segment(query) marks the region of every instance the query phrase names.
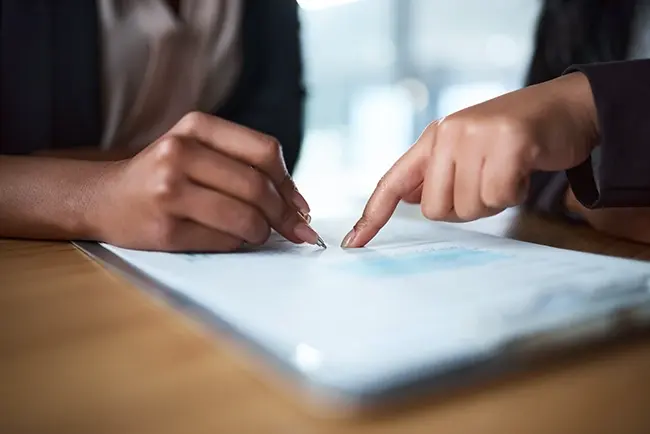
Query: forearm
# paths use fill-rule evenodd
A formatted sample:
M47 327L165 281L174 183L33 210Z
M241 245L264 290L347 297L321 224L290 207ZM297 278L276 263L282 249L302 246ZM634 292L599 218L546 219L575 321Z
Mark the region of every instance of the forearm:
M89 211L93 209L97 199L97 187L101 182L102 170L111 163L37 157L14 157L0 156L0 237L65 240L74 239L89 239L93 237L92 223L89 219Z
M41 156L57 158L92 161L117 161L127 159L132 157L139 151L135 150L122 148L105 150L91 147L86 147L82 148L67 149L55 150L40 151L34 155Z

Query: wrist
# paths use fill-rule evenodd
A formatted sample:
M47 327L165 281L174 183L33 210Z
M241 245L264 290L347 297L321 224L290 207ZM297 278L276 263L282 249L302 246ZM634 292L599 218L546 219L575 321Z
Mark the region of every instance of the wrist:
M566 85L561 89L564 96L563 103L570 111L570 118L574 121L578 135L576 139L586 147L585 152L588 156L597 145L599 140L600 135L597 109L589 80L585 74L581 72L573 72L558 78Z
M103 232L102 215L105 215L104 209L107 204L107 187L110 183L110 174L115 163L111 162L84 162L84 169L78 172L79 177L74 181L77 186L74 194L70 196L68 207L71 211L67 231L77 239L99 241L104 239Z

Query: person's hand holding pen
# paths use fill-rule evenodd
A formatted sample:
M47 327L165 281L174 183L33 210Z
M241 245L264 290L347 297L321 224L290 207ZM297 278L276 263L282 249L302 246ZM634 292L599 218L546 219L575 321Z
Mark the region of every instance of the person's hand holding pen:
M342 247L361 247L370 241L388 221L401 200L420 204L423 215L429 219L455 222L472 220L496 214L508 207L520 205L526 197L530 175L534 171L558 171L575 167L587 159L598 140L598 126L595 106L588 79L581 73L573 73L551 81L519 90L458 112L429 125L411 149L399 159L381 180L368 202L361 218L343 241Z
M294 243L323 244L321 240L309 225L309 205L297 190L286 169L279 144L274 138L207 114L192 113L187 115L165 135L131 159L105 165L89 185L86 237L128 248L169 251L233 251L244 243L256 245L264 243L273 229Z

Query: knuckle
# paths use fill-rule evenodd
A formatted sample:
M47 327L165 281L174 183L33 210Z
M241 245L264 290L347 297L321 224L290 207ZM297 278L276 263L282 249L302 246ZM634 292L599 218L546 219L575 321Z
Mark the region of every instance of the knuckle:
M182 178L180 172L170 167L165 167L158 169L157 174L154 179L153 192L154 199L163 202L171 202L179 196L181 187L181 180Z
M173 165L178 164L185 147L182 139L181 138L171 135L163 138L157 142L155 150L155 158L158 163L164 165Z
M522 136L525 131L524 123L517 118L512 116L499 116L492 118L491 123L497 132L501 135L508 137L517 137Z
M533 156L537 149L535 146L530 146L535 142L532 139L531 134L525 122L519 119L512 117L501 117L493 120L494 128L494 136L502 138L493 142L496 147L497 143L507 144L507 148L498 150L505 158L509 158L517 162L527 160Z
M177 125L177 129L185 134L192 135L198 125L202 123L207 115L201 112L197 111L190 111L181 118Z
M458 121L448 120L443 123L443 125L448 125L438 131L436 138L435 143L431 151L431 157L436 160L451 160L460 152L464 143L461 139L463 134L462 127L458 126Z
M433 138L438 133L440 125L444 120L444 118L440 118L429 123L424 129L422 133L417 140L415 144L423 141L427 141Z
M509 161L506 162L520 167L535 156L536 148L530 146L530 142L521 136L515 136L509 143L509 149L506 151L505 156Z
M427 125L424 130L424 133L435 132L437 131L441 123L444 122L445 118L444 117L432 121L428 124Z
M265 161L274 160L281 156L282 152L282 148L280 143L275 137L268 135L263 135L262 140L264 144L262 153L262 157Z
M437 131L436 133L439 138L446 139L453 139L458 137L462 132L466 124L466 120L458 114L454 114L444 118L439 121L437 125Z
M182 140L174 136L170 136L159 141L155 150L155 164L152 178L152 192L155 199L165 201L174 199L178 194L182 179L182 155L184 146Z

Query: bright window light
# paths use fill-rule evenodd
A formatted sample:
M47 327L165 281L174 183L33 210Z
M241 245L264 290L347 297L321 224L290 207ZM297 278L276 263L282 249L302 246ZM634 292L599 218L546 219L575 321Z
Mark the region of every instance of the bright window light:
M351 3L358 1L359 0L297 0L300 7L306 10L313 10L324 9Z

